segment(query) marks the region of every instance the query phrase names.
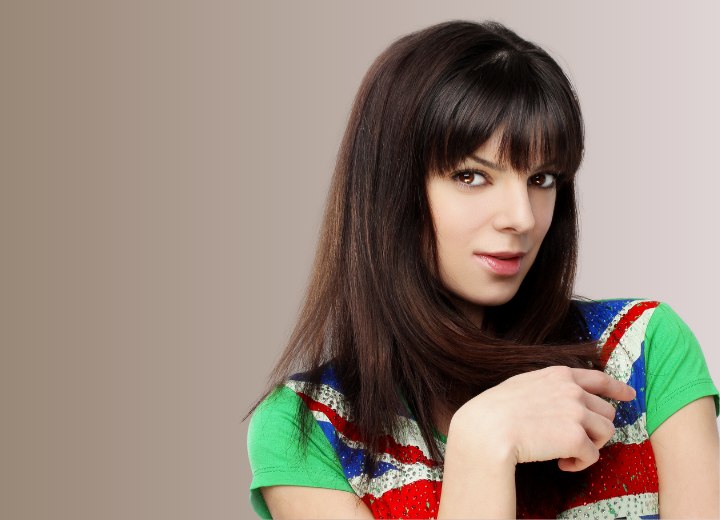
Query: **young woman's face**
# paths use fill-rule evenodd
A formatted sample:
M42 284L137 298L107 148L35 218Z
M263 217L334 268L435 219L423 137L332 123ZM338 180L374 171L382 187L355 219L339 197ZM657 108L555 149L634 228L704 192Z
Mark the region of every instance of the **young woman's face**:
M466 302L482 307L505 304L514 296L533 263L544 238L551 224L556 197L555 176L550 168L539 164L526 172L515 171L508 166L498 164L499 134L495 135L452 171L443 175L431 173L427 182L427 192L436 233L439 274L446 288Z

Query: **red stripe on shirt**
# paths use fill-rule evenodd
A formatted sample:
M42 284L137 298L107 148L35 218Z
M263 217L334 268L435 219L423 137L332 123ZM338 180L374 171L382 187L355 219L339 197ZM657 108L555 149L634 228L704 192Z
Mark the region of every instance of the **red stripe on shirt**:
M381 443L384 447L381 451L392 456L399 462L408 464L421 463L429 467L435 467L439 464L425 455L417 446L406 446L398 444L389 434L381 438ZM323 413L338 432L342 433L345 437L353 441L364 443L356 428L352 422L348 421L328 406L311 398L302 392L297 392L298 396L303 400L311 411L317 411Z
M586 474L584 480L591 486L577 493L562 505L565 510L595 502L623 496L658 492L658 481L654 455L649 439L639 444L627 444L617 443L600 450L600 457L598 461L582 472Z
M436 518L438 512L442 483L428 480L419 480L404 486L386 491L379 498L367 493L361 500L370 508L375 518Z
M660 302L654 301L640 302L629 309L618 322L611 332L602 349L600 357L600 362L603 367L606 365L612 353L619 343L625 333L630 327L646 310L657 307Z

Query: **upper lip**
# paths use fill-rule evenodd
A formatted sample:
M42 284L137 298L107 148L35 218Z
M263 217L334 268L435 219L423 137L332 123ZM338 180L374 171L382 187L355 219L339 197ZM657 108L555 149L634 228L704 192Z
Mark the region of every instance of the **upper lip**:
M518 257L522 257L527 253L522 251L500 251L496 252L474 252L478 255L490 256L495 257L501 259L506 259Z

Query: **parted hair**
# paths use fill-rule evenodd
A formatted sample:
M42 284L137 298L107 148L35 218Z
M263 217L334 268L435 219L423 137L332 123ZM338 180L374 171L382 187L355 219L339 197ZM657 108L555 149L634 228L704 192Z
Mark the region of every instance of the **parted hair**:
M582 160L584 146L583 123L576 92L560 67L545 51L496 22L450 21L404 36L389 46L370 67L357 93L334 171L312 274L297 324L260 401L295 372L306 372L306 379L317 380L326 363L331 363L352 413L355 426L375 456L382 448L382 436L397 427L398 410L409 406L434 457L441 457L433 437L433 403L441 402L453 411L472 397L514 375L553 365L599 368L597 346L583 335L580 315L572 298L578 251L578 226L574 178ZM500 160L521 172L531 167L537 157L552 164L559 174L553 219L535 261L515 296L507 304L486 308L482 325L476 325L461 311L439 277L434 230L426 190L428 175L455 167L496 132L500 132ZM302 437L307 437L310 415L305 408Z

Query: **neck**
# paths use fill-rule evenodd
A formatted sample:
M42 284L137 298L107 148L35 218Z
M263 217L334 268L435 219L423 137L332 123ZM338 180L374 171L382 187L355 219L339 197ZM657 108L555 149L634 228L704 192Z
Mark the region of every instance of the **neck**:
M467 301L457 297L453 297L453 301L461 312L474 324L480 329L482 325L484 316L484 307L479 305L473 304Z

